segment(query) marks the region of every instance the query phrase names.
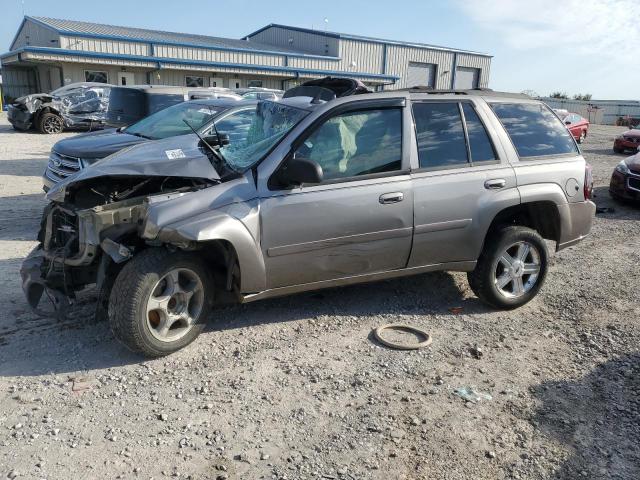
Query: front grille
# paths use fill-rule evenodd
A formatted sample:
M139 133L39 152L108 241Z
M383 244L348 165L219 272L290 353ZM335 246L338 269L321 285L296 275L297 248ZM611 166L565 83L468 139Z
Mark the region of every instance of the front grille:
M634 190L640 191L640 178L636 177L629 177L628 180L628 187Z
M633 143L640 143L640 137L631 137L623 136L623 139L626 141Z
M52 151L49 157L49 161L44 175L55 183L59 182L76 173L82 169L82 163L79 158L60 154L54 151Z

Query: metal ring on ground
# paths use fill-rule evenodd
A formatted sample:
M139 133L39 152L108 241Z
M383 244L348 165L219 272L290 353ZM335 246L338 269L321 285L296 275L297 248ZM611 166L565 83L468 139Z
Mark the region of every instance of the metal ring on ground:
M384 345L394 349L407 350L419 349L426 347L432 343L432 339L429 333L425 332L425 331L415 327L403 324L391 324L383 325L374 329L374 335L377 340ZM385 330L394 330L408 332L424 338L424 340L418 343L398 343L387 340L383 338L382 333Z

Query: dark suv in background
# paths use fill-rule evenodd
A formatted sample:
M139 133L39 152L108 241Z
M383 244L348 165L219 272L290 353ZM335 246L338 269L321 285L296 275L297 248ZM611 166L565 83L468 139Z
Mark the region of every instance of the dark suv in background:
M105 129L98 132L88 133L61 140L52 147L47 167L43 175L43 187L46 192L55 184L100 160L124 148L150 141L189 134L192 134L192 128L205 135L209 132L212 124L217 121L219 131L238 135L249 124L257 102L224 98L222 99L198 100L182 102L159 111L127 127ZM229 124L230 120L224 121L233 112L246 113L232 117L237 123ZM242 119L246 120L243 128Z

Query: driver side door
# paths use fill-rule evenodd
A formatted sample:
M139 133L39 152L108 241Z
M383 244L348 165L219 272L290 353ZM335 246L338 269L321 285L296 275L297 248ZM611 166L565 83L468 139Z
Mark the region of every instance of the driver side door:
M413 230L413 197L409 172L408 124L404 98L373 101L356 101L341 105L311 126L293 145L292 150L281 166L293 155L314 161L322 167L324 178L321 183L296 187L270 187L270 192L261 198L261 241L267 274L267 288L275 288L316 282L405 268L410 254Z

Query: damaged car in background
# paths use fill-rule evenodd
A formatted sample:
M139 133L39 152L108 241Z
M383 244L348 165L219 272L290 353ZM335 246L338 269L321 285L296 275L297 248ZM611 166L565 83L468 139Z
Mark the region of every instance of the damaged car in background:
M82 82L67 85L48 93L33 94L18 98L7 106L8 120L16 130L25 131L33 127L41 133L46 134L62 133L65 128L86 128L91 129L103 127L108 108L110 91L112 86L104 83Z
M149 356L162 356L180 349L198 337L214 306L229 292L244 303L285 294L441 270L466 271L471 288L486 304L503 309L514 309L534 299L544 283L550 262L546 240L553 240L557 251L573 245L588 235L594 213L591 172L569 132L547 106L528 97L481 90L445 91L414 89L372 93L355 80L325 78L286 91L281 101L259 101L247 134L235 139L215 128L205 136L197 132L125 148L51 187L38 238L40 243L24 261L20 272L28 303L37 310L47 297L62 316L80 291L95 284L98 289L97 315L108 318L114 335L129 348Z

